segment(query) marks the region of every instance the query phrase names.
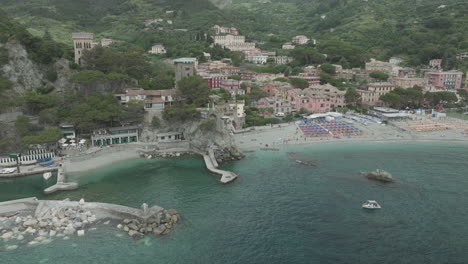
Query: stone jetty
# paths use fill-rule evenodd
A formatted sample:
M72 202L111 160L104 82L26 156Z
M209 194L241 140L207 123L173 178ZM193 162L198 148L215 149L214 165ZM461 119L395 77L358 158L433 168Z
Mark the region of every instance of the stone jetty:
M174 210L166 210L158 206L149 207L145 204L139 209L119 205L103 203L86 202L82 199L78 201L71 201L67 199L62 201L50 200L39 200L33 197L24 199L9 201L0 203L0 237L5 244L5 250L13 250L19 246L28 245L46 244L55 239L69 239L71 235L83 236L100 225L113 223L120 229L126 232L134 239L141 239L145 234L164 235L169 233L180 219L180 214Z
M59 191L69 190L73 190L78 189L79 186L77 182L65 182L65 174L64 169L63 167L59 167L57 173L57 182L56 184L45 189L44 192L46 194L50 194Z

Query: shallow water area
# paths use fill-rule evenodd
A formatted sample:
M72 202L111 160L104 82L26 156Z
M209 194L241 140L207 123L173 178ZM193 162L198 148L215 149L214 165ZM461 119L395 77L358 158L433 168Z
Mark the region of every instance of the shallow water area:
M49 244L20 247L16 250L0 252L1 263L155 263L222 263L464 263L468 258L465 247L468 243L468 212L458 209L468 202L468 145L439 143L356 143L352 144L331 144L289 147L273 152L258 151L246 153L246 159L222 165L223 169L232 170L241 177L228 186L219 184L218 177L207 172L200 157L187 157L176 159L138 159L118 163L110 167L75 175L81 185L79 190L49 195L46 199L62 199L66 198L115 203L136 207L144 203L177 209L182 215L182 220L168 236L160 237L148 236L144 241L135 241L111 225L99 225L96 230L90 231L83 237L72 237L68 240L56 239ZM31 177L31 182L1 182L1 200L14 199L31 196L44 197ZM398 182L387 184L366 179L359 172L378 169L389 171ZM318 167L300 166L286 152L298 152L301 157L320 162ZM362 203L369 199L376 199L383 209L370 211L361 208ZM5 245L0 241L0 251Z

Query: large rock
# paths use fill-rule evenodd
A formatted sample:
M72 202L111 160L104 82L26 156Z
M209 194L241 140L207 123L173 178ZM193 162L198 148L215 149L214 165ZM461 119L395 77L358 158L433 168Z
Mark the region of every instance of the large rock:
M139 229L137 225L133 223L131 223L128 225L128 229L129 228L133 230L138 230Z
M143 234L139 232L134 230L130 230L128 233L130 237L131 236L133 239L138 240L144 238L144 234Z
M163 225L161 225L159 226L153 230L153 233L157 235L161 235L165 230L166 232L166 227Z
M2 237L4 239L8 239L12 237L13 236L13 232L7 232L3 234Z
M37 220L33 219L30 219L26 220L23 224L23 226L27 227L30 226L35 226L38 222Z
M75 231L75 228L71 227L67 227L64 232L66 235L70 235L75 233L76 229Z
M83 230L78 230L77 232L78 236L84 236L85 235L85 231Z
M395 180L390 173L380 169L378 169L376 170L365 174L365 175L368 179L380 181L385 182L395 182Z

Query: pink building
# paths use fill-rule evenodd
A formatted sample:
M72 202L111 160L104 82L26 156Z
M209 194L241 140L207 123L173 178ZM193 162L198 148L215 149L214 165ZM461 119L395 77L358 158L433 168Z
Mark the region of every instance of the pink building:
M345 100L344 96L346 92L342 91L331 85L327 84L325 85L320 85L315 87L309 88L303 90L299 89L293 89L288 91L288 94L290 97L291 104L294 110L295 111L299 111L302 107L310 112L319 113L328 112L333 110L336 108L345 106Z
M460 89L462 85L462 81L463 73L458 71L434 71L430 72L426 72L424 75L425 83L425 90L455 90Z
M222 80L220 84L220 88L224 89L228 91L232 94L241 94L245 93L243 91L239 93L240 89L240 83L238 80L228 79L226 80Z
M282 113L286 114L291 113L293 109L290 103L283 101L274 99L276 98L271 97L267 97L265 98L261 98L256 105L257 108L262 109L268 108L272 108L275 114L278 113Z
M208 75L206 76L202 76L203 78L207 83L209 87L213 89L217 89L220 88L221 84L221 81L226 80L227 80L227 76L225 75Z
M241 80L244 81L250 81L254 79L257 74L257 73L253 71L245 70L246 71L241 71L240 76L241 74Z
M309 87L313 86L317 86L320 85L320 77L314 76L308 76L304 74L301 74L297 76L290 76L287 78L292 79L296 79L294 78L302 79L306 80L309 84Z

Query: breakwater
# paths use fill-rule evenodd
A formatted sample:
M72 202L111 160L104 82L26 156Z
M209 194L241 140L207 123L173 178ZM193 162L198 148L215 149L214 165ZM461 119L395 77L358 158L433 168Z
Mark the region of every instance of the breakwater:
M59 200L40 200L32 197L23 199L9 201L0 203L0 236L7 244L6 249L11 250L23 245L48 244L54 239L67 239L73 235L83 236L90 230L101 224L119 223L115 225L134 239L141 239L146 234L164 235L169 233L181 217L176 210L166 210L158 206L149 207L144 203L140 209L113 204L104 203L86 202L82 199L79 201Z

